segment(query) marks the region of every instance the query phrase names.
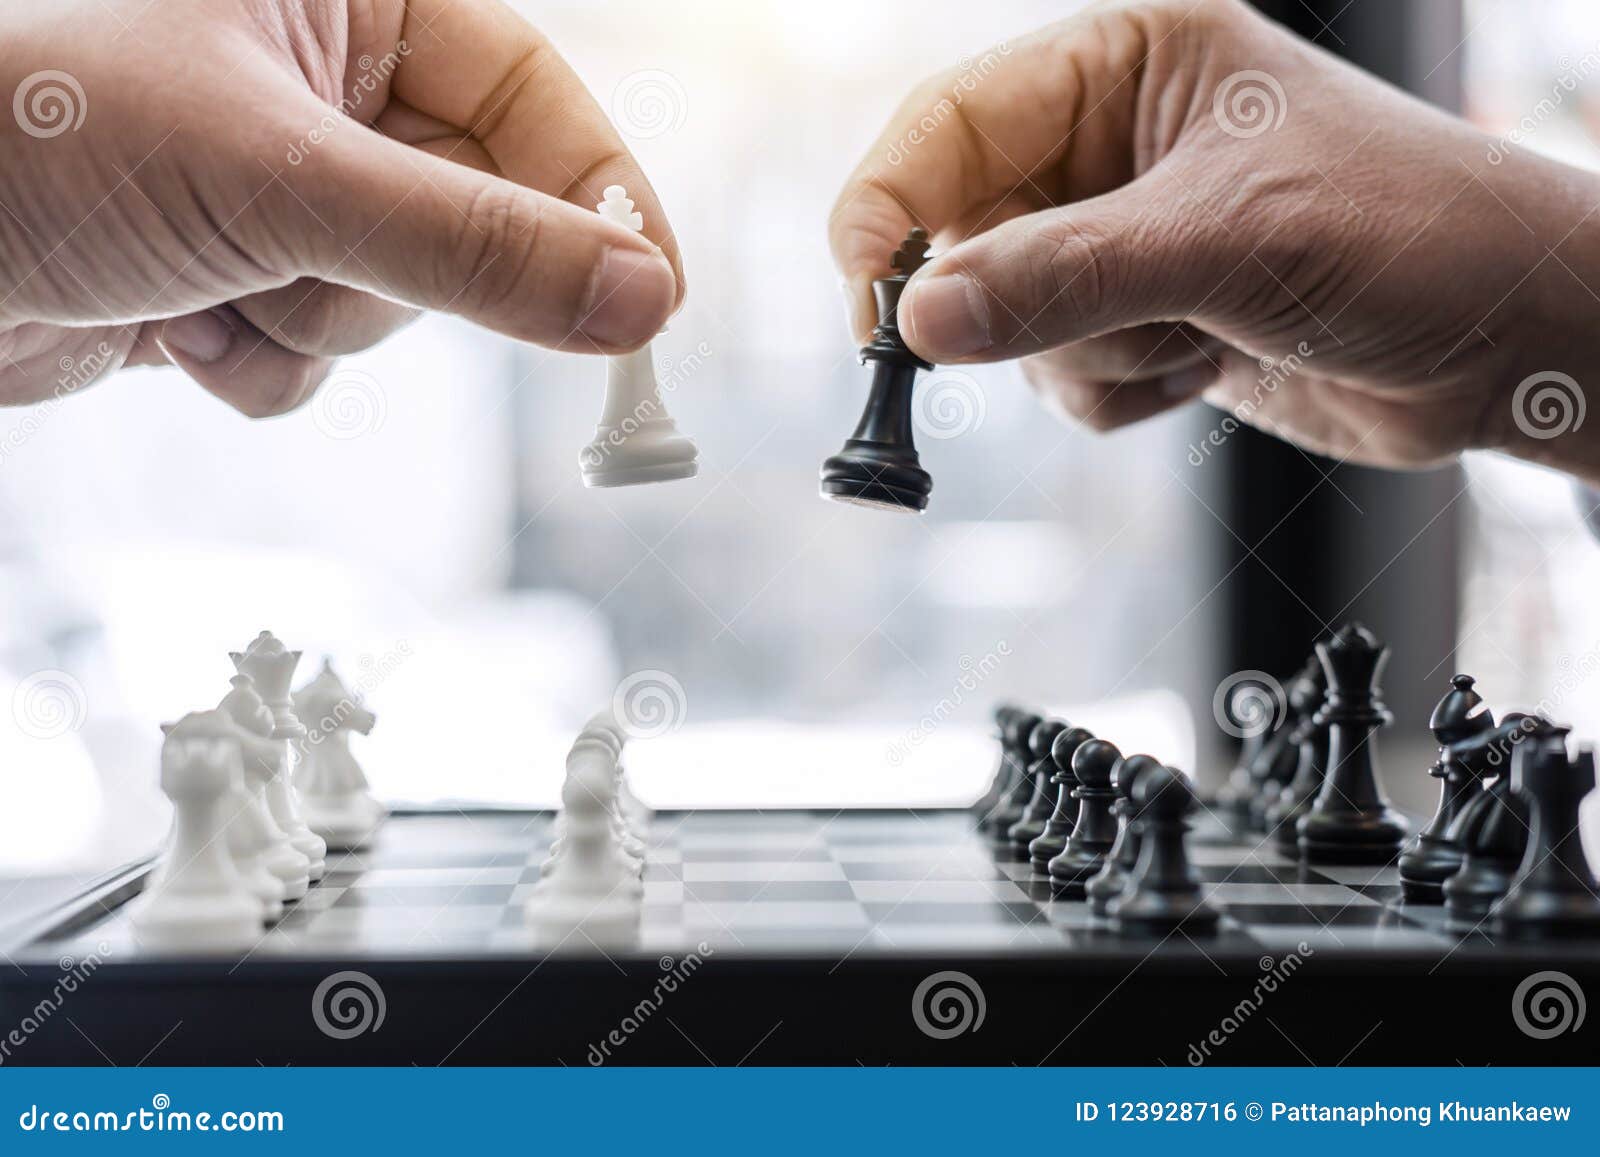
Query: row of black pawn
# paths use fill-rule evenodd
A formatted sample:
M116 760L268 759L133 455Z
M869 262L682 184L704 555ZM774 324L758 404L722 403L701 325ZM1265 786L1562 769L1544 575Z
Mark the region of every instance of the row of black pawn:
M1095 915L1109 919L1117 930L1133 934L1203 934L1217 928L1218 912L1205 901L1184 841L1197 800L1187 777L1148 755L1123 756L1115 745L1065 721L1047 718L1013 705L1002 705L994 712L1002 750L999 766L989 789L974 806L980 829L999 841L1013 859L1028 860L1058 898L1087 901Z

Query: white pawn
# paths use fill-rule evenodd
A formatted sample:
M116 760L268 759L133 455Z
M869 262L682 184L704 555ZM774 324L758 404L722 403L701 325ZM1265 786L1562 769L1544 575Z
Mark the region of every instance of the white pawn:
M618 724L613 711L603 710L592 715L580 735L608 739L613 745L618 761L618 804L624 822L630 833L640 840L646 834L654 814L633 792L628 782L626 764L623 757L628 736L626 730Z
M230 657L239 673L250 677L270 713L273 724L272 738L282 747L281 759L263 794L275 822L299 852L308 859L308 878L313 882L321 879L326 869L326 842L310 829L300 814L291 781L293 748L304 737L305 731L293 713L288 689L302 652L288 650L270 631L262 630L243 652L230 652Z
M563 787L563 811L557 818L555 839L550 846L549 855L541 869L541 876L548 877L556 872L565 855L572 836L573 798L582 797L587 810L598 809L605 820L608 836L603 854L616 870L630 878L626 888L630 895L642 896L642 858L628 850L626 834L617 821L615 805L615 762L608 749L597 741L580 738L573 746L567 758L567 775Z
M606 397L596 436L579 457L585 486L610 487L691 478L697 473L697 451L692 440L680 433L664 405L656 377L651 347L648 343L636 351L607 358ZM602 216L636 232L642 231L643 219L621 185L609 185L604 191L604 201L595 207Z
M569 773L563 789L565 832L561 849L551 861L551 870L539 881L525 907L525 920L540 944L557 945L579 936L603 947L625 945L636 939L640 912L636 876L615 856L616 847L606 795L613 775L602 761L581 755L577 760L569 760Z
M336 850L353 850L364 846L387 816L388 809L374 797L362 768L348 749L351 730L367 736L376 723L376 715L357 700L325 660L317 676L293 694L293 708L300 721L308 730L295 780L305 815L312 829Z
M161 788L174 805L174 827L162 863L152 873L130 914L136 941L149 949L179 951L225 951L247 949L261 936L265 910L261 899L248 888L229 855L222 834L225 821L221 803L242 779L240 752L228 722L215 711L189 714L168 729L161 753Z

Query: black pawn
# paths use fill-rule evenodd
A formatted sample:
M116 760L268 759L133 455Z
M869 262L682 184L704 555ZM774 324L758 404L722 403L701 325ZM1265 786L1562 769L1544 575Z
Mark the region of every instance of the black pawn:
M1313 654L1289 682L1282 722L1251 766L1251 773L1256 785L1248 803L1246 821L1249 830L1264 833L1271 831L1268 814L1299 770L1301 751L1300 723L1320 708L1324 699L1326 680L1317 656Z
M1508 775L1503 777L1468 801L1452 829L1454 837L1463 849L1463 866L1441 885L1449 931L1466 934L1478 931L1487 924L1492 906L1504 895L1525 853L1528 841L1530 810L1526 797L1513 789Z
M1586 746L1574 760L1567 755L1565 734L1558 734L1533 738L1521 744L1513 756L1512 779L1515 790L1526 797L1531 811L1531 830L1524 859L1507 893L1493 909L1496 934L1504 939L1523 941L1600 936L1600 886L1585 857L1579 831L1579 810L1582 799L1597 787L1594 751Z
M997 802L980 822L980 830L993 834L1002 835L1010 825L1019 820L1031 794L1032 785L1027 776L1029 757L1027 746L1029 736L1041 720L1041 716L1025 710L1017 710L1009 715L1002 727L1002 746L1007 758L1008 767L1007 778Z
M1375 731L1391 722L1393 717L1381 701L1378 681L1389 653L1364 626L1350 623L1332 639L1316 644L1327 677L1329 694L1319 715L1329 730L1328 770L1321 791L1298 825L1300 857L1313 864L1383 864L1393 861L1404 841L1408 824L1389 804L1381 788L1374 739Z
M1294 721L1289 741L1297 753L1295 773L1266 810L1264 827L1277 841L1280 851L1290 856L1298 855L1298 822L1310 809L1321 788L1327 770L1328 728L1320 718L1320 711L1326 697L1326 678L1319 661L1313 670L1308 668L1290 687L1290 708Z
M1005 831L1010 855L1017 860L1027 860L1029 843L1041 836L1053 810L1056 792L1052 781L1057 768L1051 756L1052 746L1057 736L1069 728L1064 720L1052 719L1040 723L1029 736L1030 761L1027 774L1032 789L1021 816Z
M1441 781L1440 801L1435 815L1407 847L1398 861L1403 898L1411 903L1439 904L1444 902L1443 883L1460 869L1465 852L1450 834L1453 825L1468 801L1481 789L1481 778L1469 760L1457 757L1453 746L1494 728L1494 720L1470 676L1457 674L1430 717L1429 728L1439 745L1439 754L1428 773Z
M926 508L932 488L931 478L921 467L913 439L912 412L913 385L918 370L932 370L932 366L908 350L897 327L897 303L911 275L927 261L928 233L914 227L890 261L897 273L873 282L879 319L871 340L860 352L861 362L874 362L873 378L860 422L839 453L823 462L819 489L824 498L893 511L920 512Z
M1059 895L1069 899L1084 899L1086 882L1099 872L1118 834L1117 820L1111 809L1117 794L1112 785L1114 772L1122 754L1114 745L1103 740L1092 739L1078 746L1071 758L1072 773L1078 784L1073 793L1078 803L1077 818L1070 837L1062 853L1049 861L1047 868L1053 887Z
M1162 935L1181 930L1187 934L1201 934L1215 930L1219 913L1204 900L1196 871L1189 860L1185 843L1189 816L1197 802L1187 778L1171 768L1159 766L1137 775L1132 789L1142 828L1140 855L1125 891L1107 907L1119 931L1128 933Z
M1108 916L1108 904L1125 890L1130 875L1138 860L1140 844L1140 827L1135 806L1132 801L1133 786L1139 776L1151 769L1161 766L1159 761L1148 755L1127 756L1117 764L1113 772L1112 785L1118 797L1111 807L1119 822L1116 838L1102 865L1100 872L1085 884L1085 893L1094 914L1103 917Z
M1010 766L1008 753L1003 741L1004 737L1005 720L1013 713L1019 710L1014 704L1003 703L996 706L993 711L996 738L999 742L999 756L997 766L989 784L982 796L972 805L971 810L980 820L989 814L999 801L1009 779Z
M1077 782L1072 770L1071 760L1079 745L1094 737L1082 727L1072 727L1060 733L1053 742L1051 756L1056 769L1050 781L1056 786L1055 806L1042 834L1029 845L1029 855L1033 870L1042 875L1047 874L1049 861L1064 851L1077 818L1077 803L1073 795Z

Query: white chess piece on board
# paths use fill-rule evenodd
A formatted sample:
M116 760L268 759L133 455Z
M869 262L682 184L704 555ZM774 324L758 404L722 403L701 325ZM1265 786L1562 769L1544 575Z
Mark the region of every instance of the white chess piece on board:
M613 711L606 709L592 714L579 736L597 738L612 745L618 759L618 780L617 791L619 807L627 828L634 837L641 838L648 829L654 813L633 792L629 783L624 755L628 736L626 731L617 721Z
M226 846L224 802L242 779L240 751L229 724L218 712L191 713L169 728L161 750L161 787L174 806L174 826L162 860L146 882L144 892L131 908L131 925L138 944L154 950L191 952L247 950L261 937L266 909L238 872Z
M611 768L601 759L586 756L569 762L568 776L563 788L565 827L561 850L552 858L551 869L537 884L525 907L525 919L538 944L582 948L590 943L606 948L631 944L637 937L640 914L639 883L632 871L618 858L607 792L612 780Z
M349 733L370 734L377 716L357 700L325 659L319 674L293 694L294 711L307 730L295 781L305 816L313 830L335 850L352 850L364 846L389 812L372 794L367 778L349 749Z
M615 802L616 765L608 749L598 741L579 738L569 753L566 764L566 778L562 789L563 808L555 824L556 837L549 849L548 857L541 867L541 877L546 879L557 872L569 850L574 816L598 809L605 818L608 838L599 854L628 881L623 886L630 896L642 896L643 859L628 850L626 834L617 820ZM571 805L576 798L584 805L576 814Z
M607 358L606 398L596 435L580 456L580 467L586 487L613 487L690 478L697 473L697 453L693 440L680 433L666 409L656 377L651 347L648 343L634 352ZM614 185L604 189L604 201L595 207L602 216L635 231L642 231L643 220L622 186Z
M254 847L261 864L283 883L283 900L292 901L302 898L309 891L311 862L278 824L267 796L271 785L277 779L284 756L283 743L277 739L272 713L266 708L249 675L235 675L228 693L219 703L218 710L236 726L243 770L243 794L238 801L238 813L229 825L229 832Z
M269 709L273 726L272 738L281 746L281 760L265 787L264 796L275 821L298 851L305 855L309 863L308 876L314 883L325 874L326 842L313 832L302 817L291 781L293 749L304 736L304 729L295 717L288 690L302 652L288 650L270 631L262 630L243 652L230 652L230 657L239 673L251 677L256 691Z

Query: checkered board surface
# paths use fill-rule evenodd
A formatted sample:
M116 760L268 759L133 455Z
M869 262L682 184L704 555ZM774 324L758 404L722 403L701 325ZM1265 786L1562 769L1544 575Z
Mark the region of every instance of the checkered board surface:
M1182 936L1165 943L1120 936L1079 902L1055 901L1027 865L1000 860L965 812L729 812L659 814L651 831L639 952L682 954L704 942L720 952L801 956L896 954L1069 954L1087 949L1134 954L1183 950ZM454 812L395 815L367 850L330 858L330 873L266 935L253 958L467 957L535 952L522 912L546 855L552 819L549 813ZM1287 952L1305 942L1317 951L1391 957L1445 956L1462 945L1444 930L1440 908L1399 907L1396 868L1302 868L1267 846L1230 842L1221 831L1199 830L1191 841L1192 855L1210 897L1225 913L1220 931L1204 943L1207 957ZM108 943L116 960L138 959L123 904L112 903L106 916L82 920L31 945L40 957Z

